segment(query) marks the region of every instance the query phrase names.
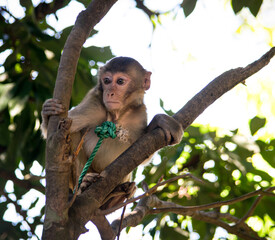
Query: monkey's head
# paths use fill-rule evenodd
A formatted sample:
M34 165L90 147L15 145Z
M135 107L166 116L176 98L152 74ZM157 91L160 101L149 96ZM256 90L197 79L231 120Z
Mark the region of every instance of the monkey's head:
M110 60L107 64L100 68L99 75L99 89L103 91L103 102L106 108L110 112L120 112L125 110L125 108L136 107L143 104L143 99L145 91L150 88L150 82L151 72L145 70L139 62L132 58L126 57L117 57Z

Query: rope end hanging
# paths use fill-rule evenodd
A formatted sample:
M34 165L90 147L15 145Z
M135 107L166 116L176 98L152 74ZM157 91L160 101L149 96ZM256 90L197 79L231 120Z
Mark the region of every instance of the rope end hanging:
M103 122L101 126L97 126L95 130L95 132L99 138L99 139L89 158L86 163L83 169L79 178L78 184L78 188L77 188L78 190L80 186L84 177L86 174L99 148L102 143L103 139L106 138L111 137L112 139L116 138L116 126L113 122L107 121L105 122Z

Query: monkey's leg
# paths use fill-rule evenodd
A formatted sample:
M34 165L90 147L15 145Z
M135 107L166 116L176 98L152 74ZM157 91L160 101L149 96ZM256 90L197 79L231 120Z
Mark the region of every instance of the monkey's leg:
M83 179L81 184L80 185L80 189L81 193L85 191L91 184L92 183L98 181L96 180L102 177L97 173L92 173L90 172L86 174Z
M134 182L126 182L119 185L108 195L104 201L103 205L100 208L101 210L108 209L117 205L123 202L124 202L125 199L131 198L134 194L136 190L136 186Z
M106 198L103 202L103 205L100 207L102 210L110 208L118 204L123 202L126 198L131 198L134 194L136 190L136 187L134 182L125 182L115 187L115 188ZM81 193L85 191L91 184L93 182L97 181L97 179L102 177L97 173L87 173L83 179L82 184L81 182L80 189Z

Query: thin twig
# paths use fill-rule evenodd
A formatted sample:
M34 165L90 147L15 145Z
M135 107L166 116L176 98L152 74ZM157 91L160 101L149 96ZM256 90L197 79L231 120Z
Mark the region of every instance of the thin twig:
M256 191L246 194L236 198L230 200L217 202L213 203L196 206L181 206L177 204L174 204L177 206L173 207L168 207L155 209L149 210L154 214L163 212L176 211L180 212L185 210L192 211L206 210L207 209L220 207L224 205L231 205L238 202L242 201L255 196L259 195L259 194L263 196L268 195L270 195L268 193L274 190L275 190L275 187L271 187L265 190L260 189Z
M122 211L120 223L117 235L117 240L119 240L120 236L121 228L122 228L122 224L125 212L126 208L126 204L123 208L123 211Z
M8 202L14 205L15 208L17 213L21 215L26 223L29 227L30 229L30 233L31 231L32 235L38 237L35 232L35 228L33 224L29 223L28 218L28 212L25 210L23 210L21 205L17 203L17 201L12 200L9 196L9 195L6 191L2 190L0 191L1 195L2 195L6 198L7 202Z
M248 211L236 224L237 225L242 225L246 219L252 215L255 209L260 202L261 200L264 196L265 195L260 195L254 202L251 207Z
M81 138L81 139L76 149L73 154L73 161L76 159L81 149L84 142L84 139L86 135L87 134L89 129L88 130L87 128L85 132Z
M157 188L161 186L177 180L183 178L189 177L201 183L203 183L203 181L201 180L189 173L181 175L180 175L167 180L162 182L158 182L158 183L143 194L135 198L130 199L109 209L108 209L101 211L100 210L100 214L106 215L111 213L122 207L123 207L138 200L151 195L157 191Z
M81 139L76 149L73 153L71 163L72 161L72 163L75 167L75 172L78 173L78 169L77 164L75 164L76 159L83 145L84 141L84 139L86 135L87 134L89 129L86 129L86 130L82 137L81 138ZM68 208L70 208L74 202L78 193L78 177L79 177L77 173L76 175L75 182L76 184L74 188L75 188L73 192L73 195L71 199L68 203L67 209Z
M0 10L0 14L3 10L4 11L10 15L10 16L16 20L18 20L18 18L17 18L5 7L1 7Z
M150 20L153 15L158 16L159 14L159 12L155 12L151 10L147 7L145 6L143 1L141 0L136 0L136 7L142 10L149 18Z

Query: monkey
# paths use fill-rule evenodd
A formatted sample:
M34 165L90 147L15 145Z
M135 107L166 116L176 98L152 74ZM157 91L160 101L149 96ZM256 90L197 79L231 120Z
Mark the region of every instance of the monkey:
M85 190L87 182L91 181L94 174L99 174L112 162L141 136L147 132L159 127L164 131L167 142L171 145L180 142L183 132L181 125L174 119L164 114L160 114L156 115L147 127L147 116L146 107L144 103L144 93L150 88L151 82L151 72L144 69L142 65L135 59L128 57L115 57L99 69L98 80L97 85L89 91L79 105L73 108L68 112L68 116L72 121L70 131L72 142L72 148L75 148L80 141L82 136L87 132L85 136L82 150L79 154L77 161L79 172L75 173L72 169L72 178L70 181L70 189L74 188L76 184L74 175L79 176L85 164L96 144L98 139L94 131L96 126L100 125L105 121L111 121L116 124L117 132L117 137L114 139L108 138L104 140L97 153L89 169L90 174L87 173L83 180L83 184L80 187L81 191ZM66 109L58 99L47 99L43 105L41 114L42 116L42 123L41 128L43 137L47 138L47 126L49 117L63 113ZM130 196L134 190L133 185L129 183L131 178L131 174L123 179L122 183L128 183L121 189L125 192L124 196ZM112 204L107 205L103 208L108 208L122 200L113 199Z

